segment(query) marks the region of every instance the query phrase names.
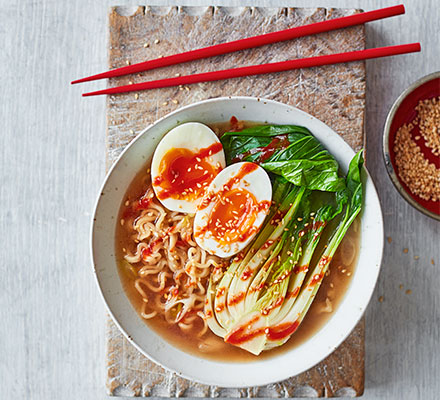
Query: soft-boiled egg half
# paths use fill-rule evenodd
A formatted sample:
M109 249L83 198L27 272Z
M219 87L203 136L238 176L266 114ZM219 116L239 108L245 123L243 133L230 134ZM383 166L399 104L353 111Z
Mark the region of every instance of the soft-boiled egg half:
M252 239L259 230L269 210L271 204L272 190L271 182L265 170L254 163L248 162L239 162L231 165L221 171L210 184L207 191L198 208L194 222L194 237L198 245L210 253L222 257L229 257L241 251Z
M178 126L167 133L156 148L152 161L151 169L152 185L157 197L165 207L172 211L195 213L200 202L211 182L225 166L225 158L222 145L213 131L206 125L195 122L190 122Z

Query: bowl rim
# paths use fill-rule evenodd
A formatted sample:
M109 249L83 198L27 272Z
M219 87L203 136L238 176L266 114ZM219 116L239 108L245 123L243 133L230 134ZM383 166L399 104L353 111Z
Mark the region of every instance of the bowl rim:
M195 102L180 108L162 117L142 130L122 151L109 169L100 187L91 220L90 235L90 246L91 264L96 283L108 313L124 337L142 354L157 364L181 377L204 384L231 388L254 387L275 383L301 373L313 367L323 360L341 345L360 321L371 300L378 278L382 264L384 245L383 214L376 188L368 171L364 166L365 178L365 183L369 183L379 206L378 221L379 232L377 245L378 249L377 254L376 265L370 275L369 292L363 298L361 306L357 308L356 317L350 317L352 328L339 335L333 346L327 348L324 354L312 357L313 363L309 367L291 375L279 375L276 379L267 377L259 382L252 382L241 385L231 384L222 380L205 380L193 374L185 373L164 364L141 347L128 333L115 315L106 299L106 295L98 275L94 251L94 236L98 211L102 195L112 174L117 167L120 161L133 145L143 137L145 133L161 122L187 109L207 103L232 100L237 101L249 101L260 102L264 104L270 103L274 105L288 108L324 125L341 140L346 143L333 129L317 118L293 106L278 101L256 97L246 96L224 96ZM314 335L305 342L309 341L327 325L332 319L331 317ZM227 364L220 362L223 366L230 365L245 366L249 363L241 363ZM341 306L350 289L351 282L341 304ZM199 357L193 355L193 357L207 361L211 361ZM266 361L274 360L277 358L270 358ZM170 346L176 347L167 341Z
M419 204L405 189L400 182L392 162L389 149L390 139L389 137L392 123L397 112L401 104L406 98L411 93L420 86L432 80L440 77L440 71L436 71L418 79L402 92L394 102L388 114L384 125L382 146L383 150L383 157L386 169L391 180L394 186L403 198L412 206L423 214L436 220L440 221L440 214L436 214Z

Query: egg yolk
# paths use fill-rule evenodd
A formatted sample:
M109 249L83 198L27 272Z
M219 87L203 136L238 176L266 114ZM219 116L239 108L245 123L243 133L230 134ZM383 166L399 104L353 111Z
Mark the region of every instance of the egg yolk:
M197 152L194 152L186 148L173 148L166 152L159 165L159 175L153 179L153 184L162 188L157 197L162 200L169 198L192 201L203 196L207 187L222 168L220 164L213 165L207 160L210 156L222 150L222 143L214 143L214 144Z
M229 191L222 196L217 198L211 211L205 229L219 243L223 245L238 242L243 242L256 233L258 229L254 224L258 214L262 211L268 209L271 203L267 202L262 202L258 203L254 195L245 189L241 188L237 188Z

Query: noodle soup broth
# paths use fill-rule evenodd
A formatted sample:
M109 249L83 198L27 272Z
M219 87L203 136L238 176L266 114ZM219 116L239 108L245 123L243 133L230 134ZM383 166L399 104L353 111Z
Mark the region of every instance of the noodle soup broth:
M195 243L192 237L193 216L165 209L155 197L151 185L149 163L147 163L130 184L119 211L116 232L115 250L118 262L118 270L123 287L130 301L140 316L149 326L177 348L200 357L229 362L239 362L256 360L257 356L225 342L209 330L203 318L203 311L207 286L211 270L217 266L227 267L230 261L208 254ZM304 320L298 329L284 345L260 354L257 359L271 357L299 345L311 337L328 321L343 298L350 282L356 264L360 240L360 221L358 217L351 226L335 254L325 278ZM231 128L231 122L213 124L209 125L219 136ZM239 128L251 126L258 123L239 121ZM317 262L317 256L324 250L318 246L313 262Z

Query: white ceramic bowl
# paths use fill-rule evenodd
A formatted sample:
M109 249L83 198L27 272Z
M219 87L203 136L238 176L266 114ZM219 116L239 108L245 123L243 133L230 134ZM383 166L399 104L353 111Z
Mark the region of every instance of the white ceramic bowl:
M241 387L262 385L282 380L300 373L314 366L337 348L353 329L364 312L372 294L380 269L383 246L383 225L381 209L376 190L368 173L364 173L365 191L365 205L362 216L362 227L359 259L349 287L343 300L328 322L311 338L299 346L272 358L243 363L229 363L207 360L186 353L174 347L147 326L137 314L123 290L117 269L114 246L114 237L119 207L129 184L137 172L150 160L159 141L170 129L183 122L196 121L207 123L226 121L233 115L240 120L249 120L280 124L295 124L307 127L336 158L345 172L354 152L334 131L317 119L293 107L277 102L247 97L229 97L203 101L180 109L166 116L144 130L123 152L106 177L97 202L91 236L91 247L94 272L104 300L114 321L125 336L137 349L155 362L183 377L208 384L213 384L225 387Z

